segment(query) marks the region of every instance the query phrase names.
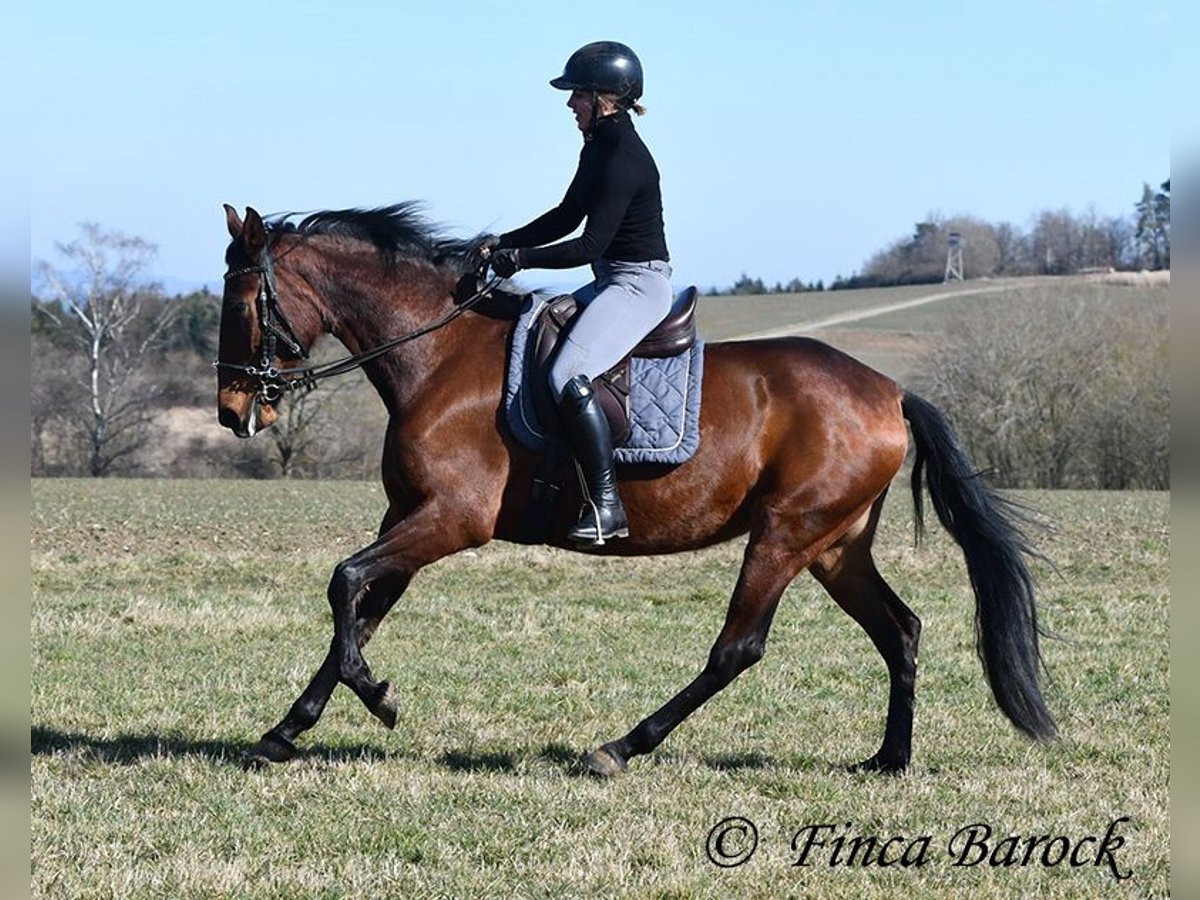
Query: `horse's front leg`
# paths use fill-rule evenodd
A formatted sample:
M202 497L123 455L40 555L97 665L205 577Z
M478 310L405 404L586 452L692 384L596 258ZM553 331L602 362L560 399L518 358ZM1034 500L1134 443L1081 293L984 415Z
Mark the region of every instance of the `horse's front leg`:
M335 642L330 648L322 664L304 690L292 705L283 719L260 738L247 754L247 763L251 765L273 762L285 762L296 754L295 742L300 735L317 724L339 680L339 659ZM368 642L382 619L400 598L410 581L410 577L398 577L390 583L377 582L363 602L361 612L357 619L357 642L360 649Z
M334 631L331 653L336 659L338 680L353 690L370 712L391 729L396 724L396 702L390 682L375 680L363 656L360 634L368 636L394 602L391 595L397 583L406 584L419 569L457 551L485 543L491 535L485 528L475 527L461 511L431 498L384 533L372 544L339 563L335 569L328 590L328 597L333 615ZM375 601L377 586L380 591Z
M436 505L428 502L398 522L386 517L377 541L338 564L327 591L334 621L334 635L326 659L280 723L264 734L248 753L248 763L283 762L295 755L295 738L316 724L339 681L347 684L382 722L393 728L396 720L396 703L390 683L375 681L361 652L388 611L395 605L419 568L461 549L484 542L484 538L440 525Z

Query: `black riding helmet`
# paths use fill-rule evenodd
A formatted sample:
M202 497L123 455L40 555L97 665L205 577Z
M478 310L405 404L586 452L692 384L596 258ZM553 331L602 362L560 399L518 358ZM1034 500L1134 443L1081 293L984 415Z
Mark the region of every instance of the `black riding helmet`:
M562 75L550 81L551 86L563 90L580 90L614 94L627 104L632 104L641 97L643 90L643 73L641 63L632 49L622 43L610 41L600 41L587 44L573 53L565 64Z

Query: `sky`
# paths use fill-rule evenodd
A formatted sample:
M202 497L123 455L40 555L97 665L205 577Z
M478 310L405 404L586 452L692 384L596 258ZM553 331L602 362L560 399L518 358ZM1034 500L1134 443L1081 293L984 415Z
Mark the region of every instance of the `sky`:
M159 249L151 274L172 292L206 284L219 291L227 236L221 203L271 213L423 201L428 217L456 236L513 229L558 203L574 171L581 141L562 93L548 86L574 48L595 39L620 40L637 50L645 70L644 115L636 125L660 167L668 242L677 285L728 286L744 273L770 283L851 276L872 256L930 216L969 215L1026 228L1042 209L1129 215L1145 181L1155 185L1171 176L1172 124L1166 77L1169 38L1182 26L1174 4L1152 0L1008 0L1004 3L741 0L737 3L655 2L327 2L323 0L94 3L50 0L29 12L28 142L30 262L58 260L55 243L75 239L81 221L152 241ZM589 279L583 271L521 273L529 287L575 285Z

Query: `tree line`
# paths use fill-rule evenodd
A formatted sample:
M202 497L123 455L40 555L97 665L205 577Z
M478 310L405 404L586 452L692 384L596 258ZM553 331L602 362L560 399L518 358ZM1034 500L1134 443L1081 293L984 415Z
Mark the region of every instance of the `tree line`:
M1153 188L1146 182L1130 216L1102 216L1092 212L1076 214L1067 209L1044 210L1033 217L1027 230L1010 223L993 223L968 215L945 217L933 214L915 225L913 233L874 253L860 271L847 277L839 275L826 287L823 281L805 282L797 278L769 289L760 279L743 274L730 288L709 290L709 295L737 295L852 289L943 282L946 272L951 235L957 235L961 246L964 277L971 279L1044 275L1070 275L1091 271L1170 270L1170 179Z
M743 272L731 287L722 289L714 286L703 293L709 296L752 296L772 294L791 294L822 291L826 290L823 279L804 283L798 278L794 278L785 283L777 281L773 286L768 286L759 278L752 278Z

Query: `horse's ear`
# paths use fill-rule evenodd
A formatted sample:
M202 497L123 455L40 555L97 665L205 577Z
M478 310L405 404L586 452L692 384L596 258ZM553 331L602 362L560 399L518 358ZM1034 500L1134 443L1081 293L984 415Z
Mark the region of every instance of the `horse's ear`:
M226 215L228 229L232 238L236 240L240 238L243 230L243 223L241 219L234 208L228 204L223 204Z
M241 236L246 252L252 260L257 260L265 247L267 242L266 228L260 214L251 207L247 207Z

